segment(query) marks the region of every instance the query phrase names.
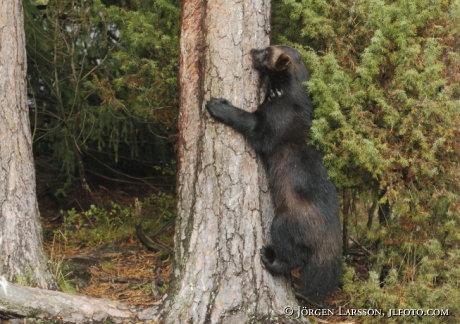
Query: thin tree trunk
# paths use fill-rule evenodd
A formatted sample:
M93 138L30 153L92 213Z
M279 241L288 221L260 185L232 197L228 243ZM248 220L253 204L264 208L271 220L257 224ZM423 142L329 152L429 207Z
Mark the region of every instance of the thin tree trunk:
M26 60L22 2L18 0L0 0L0 207L0 274L12 281L27 285L34 285L44 288L56 288L56 284L47 266L47 262L43 249L41 228L35 190L35 175L31 144L32 143L28 110L26 83Z
M182 23L180 47L180 115L179 119L180 139L178 149L179 162L178 179L178 213L176 225L176 252L174 262L172 294L168 300L165 310L168 314L164 318L166 323L244 323L257 320L267 323L277 320L275 315L282 313L283 307L296 304L289 282L283 278L275 278L264 269L260 260L259 250L269 237L267 230L273 211L262 165L256 159L253 151L240 136L224 125L214 123L204 108L204 103L212 97L225 97L236 106L252 111L256 109L260 101L258 74L253 69L249 54L250 48L269 46L269 1L263 0L239 1L217 0L208 1L192 0L182 2Z
M343 206L342 210L343 220L342 226L343 230L342 229L343 251L344 255L348 255L349 246L349 242L348 227L351 211L351 190L348 188L344 188L342 192L342 196Z

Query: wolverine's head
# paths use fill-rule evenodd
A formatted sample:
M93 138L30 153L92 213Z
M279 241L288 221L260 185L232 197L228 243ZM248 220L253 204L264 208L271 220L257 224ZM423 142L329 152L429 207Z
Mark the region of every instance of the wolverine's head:
M303 65L300 53L296 50L288 46L280 45L275 46L270 46L263 49L252 49L250 53L253 63L254 68L262 71L269 72L280 72L286 70L289 66L294 65Z
M253 63L254 68L263 74L268 74L272 83L276 83L278 87L282 84L287 85L294 80L302 83L309 80L309 75L304 63L303 65L301 54L296 49L283 45L277 45L275 46L271 46L261 49L252 49L250 53Z

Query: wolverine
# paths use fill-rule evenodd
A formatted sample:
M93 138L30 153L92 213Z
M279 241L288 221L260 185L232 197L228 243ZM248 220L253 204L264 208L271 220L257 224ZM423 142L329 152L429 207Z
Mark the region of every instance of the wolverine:
M313 146L309 144L313 110L312 101L308 94L306 83L309 79L309 74L298 51L288 46L279 45L250 51L254 68L259 72L261 83L266 82L266 95L261 105L252 113L243 110L233 106L228 100L221 98L213 98L206 103L206 108L214 119L231 127L243 135L246 140L254 149L264 165L275 210L275 214L270 228L271 244L261 247L261 259L267 270L274 275L289 274L293 269L301 268L300 295L310 303L322 308L325 300L341 281L342 239L339 216L339 208L337 192L333 183L328 177L327 171L323 163L323 154Z

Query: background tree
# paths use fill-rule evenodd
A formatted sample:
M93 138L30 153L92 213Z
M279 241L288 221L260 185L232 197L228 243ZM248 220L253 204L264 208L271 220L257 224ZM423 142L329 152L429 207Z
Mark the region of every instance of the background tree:
M48 268L47 259L43 251L42 234L39 218L39 214L35 192L35 175L33 159L26 86L26 57L22 2L18 0L0 0L0 158L0 275L5 276L9 281L51 289L56 288L56 283Z
M375 253L369 279L365 285L359 284L360 280L350 274L344 290L352 293L352 304L366 307L395 308L448 308L453 313L460 313L458 308L460 275L458 265L460 255L459 218L459 170L460 90L459 27L460 1L376 1L370 0L347 2L330 0L314 1L308 0L294 1L275 1L274 12L275 42L293 43L302 50L312 76L308 86L316 107L312 133L314 143L326 152L325 160L329 167L329 172L343 192L348 192L343 205L354 205L355 215L366 216L360 221L356 218L350 232ZM363 225L369 211L371 222L377 202L380 207L380 223L369 222L369 231ZM423 317L421 321L438 321L439 319Z

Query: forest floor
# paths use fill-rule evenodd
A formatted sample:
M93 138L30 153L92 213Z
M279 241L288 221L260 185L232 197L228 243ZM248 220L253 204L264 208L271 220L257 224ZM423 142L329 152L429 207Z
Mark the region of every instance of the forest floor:
M130 305L145 306L156 304L168 290L171 267L171 255L163 251L157 252L150 251L140 243L135 233L134 196L142 202L142 221L145 233L149 233L160 227L174 214L174 199L171 195L158 193L147 186L120 184L93 187L90 193L79 186L74 185L67 189L65 197L56 198L48 186L40 185L40 181L50 183L39 178L37 189L44 233L45 250L52 261L54 272L62 289L66 292L119 301ZM350 323L351 317L338 315L340 305L342 314L353 307L347 302L348 298L340 288L327 301L328 309L334 309L334 316L314 316L319 323ZM358 249L351 249L349 261L359 277L364 279L368 276L369 263L367 257ZM164 245L173 248L174 227L172 226L156 238ZM294 285L298 279L298 273L293 271ZM306 304L301 306L305 306L309 309L315 308Z
M73 184L65 190L65 195L59 193L64 183L58 180L57 174L37 172L37 194L44 235L44 245L48 256L52 262L54 272L62 290L66 292L119 301L130 305L145 306L151 305L158 301L167 290L171 265L170 253L149 251L136 237L135 228L136 220L139 216L144 232L149 233L160 227L174 215L174 198L166 192L171 190L172 184L160 193L149 185L118 183L114 184L107 182L90 187L90 191L84 190L80 184ZM174 229L172 225L157 237L160 242L173 249L173 239ZM136 215L134 205L135 197L142 203L141 215Z

